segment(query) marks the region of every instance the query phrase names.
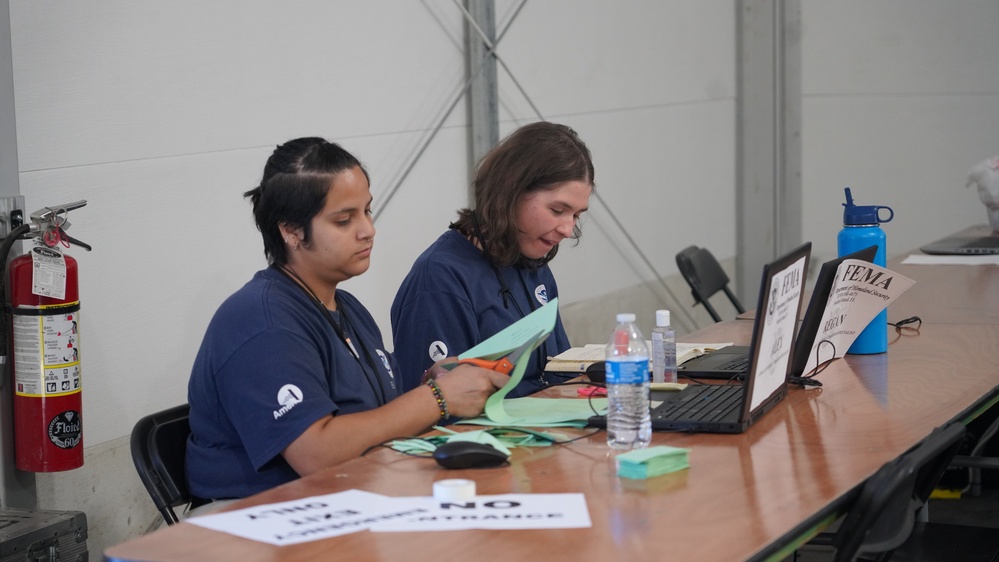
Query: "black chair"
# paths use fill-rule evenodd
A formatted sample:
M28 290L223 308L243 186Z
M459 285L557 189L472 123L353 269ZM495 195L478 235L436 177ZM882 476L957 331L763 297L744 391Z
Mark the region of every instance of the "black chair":
M905 544L916 527L917 512L924 507L931 493L963 442L966 432L965 425L953 423L936 429L921 443L882 467L863 484L855 501L835 532L821 534L810 541L810 545L832 546L834 550L832 559L836 562L862 560L889 560L895 550Z
M710 251L696 246L691 246L676 254L676 262L680 272L691 288L695 300L694 305L701 303L716 322L720 322L722 318L708 300L719 291L723 291L740 314L745 312L745 308L728 286L729 279L719 263Z
M131 434L130 444L133 461L140 478L157 508L169 526L178 523L179 519L174 508L191 503L192 497L187 488L185 473L186 443L190 433L189 418L190 407L187 403L142 418L137 422Z
M968 492L970 496L977 497L981 495L983 486L981 470L999 470L999 457L987 455L988 449L995 448L994 438L999 432L999 415L997 415L978 437L969 440L973 446L967 455L961 454L955 456L951 463L951 467L968 468ZM983 423L989 421L986 414L970 423L968 427L969 431L969 437L975 433L975 428L981 429L979 419Z

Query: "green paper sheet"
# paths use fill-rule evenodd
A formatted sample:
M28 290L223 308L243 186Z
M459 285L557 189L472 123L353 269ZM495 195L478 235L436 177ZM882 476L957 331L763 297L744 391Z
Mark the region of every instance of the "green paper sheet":
M510 375L510 380L486 401L483 417L461 421L460 423L496 426L526 426L545 427L568 426L581 427L585 425L585 420L593 414L590 403L602 414L606 412L606 399L595 399L591 401L576 399L519 398L506 400L507 395L518 385L531 361L531 353L525 353L519 359ZM536 349L550 334L556 323L558 298L551 301L495 335L460 355L458 359L477 358L494 360L505 356L527 343L532 343L531 350Z
M458 359L474 358L499 359L533 340L531 350L535 349L549 336L556 323L558 299L556 298L473 348L460 355ZM531 353L524 353L516 363L507 383L487 400L484 410L485 417L501 423L511 417L505 413L504 398L522 379L527 366L531 360Z
M497 427L482 430L458 432L445 427L435 426L444 434L431 436L424 438L398 439L393 441L389 444L394 450L414 455L431 454L442 443L454 441L472 441L489 444L510 456L510 448L521 447L547 447L556 442L570 440L568 436L561 434L545 432Z
M532 350L542 343L549 335L554 328L557 315L557 309L558 299L556 298L479 344L459 355L459 359L477 358L494 360L505 356L525 344L533 340ZM518 361L518 369L514 369L522 378L523 368ZM525 354L521 357L522 361L531 354ZM512 388L509 384L503 388L508 392L507 387Z
M605 415L607 410L607 398L584 399L523 397L503 400L501 404L491 410L488 405L484 416L478 418L461 420L457 423L493 426L529 427L585 427L587 418L594 415L594 409L601 415Z

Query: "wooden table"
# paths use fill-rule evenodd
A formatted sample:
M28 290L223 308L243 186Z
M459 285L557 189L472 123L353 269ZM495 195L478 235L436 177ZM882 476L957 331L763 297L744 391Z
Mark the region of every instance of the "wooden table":
M913 315L918 316L925 322L974 324L999 324L999 265L905 265L901 264L907 254L889 261L887 268L918 281L889 306L889 321L893 322Z
M844 511L858 486L882 465L895 458L927 436L933 428L955 419L965 422L999 400L999 322L987 322L998 309L992 306L999 290L999 267L983 273L962 272L972 290L954 294L927 285L953 282L954 276L930 266L915 267L904 273L925 285L926 295L938 295L938 302L927 307L919 333L891 336L888 354L848 357L832 363L820 376L822 388L792 389L787 399L742 435L655 433L653 443L689 448L691 469L642 481L619 479L603 432L565 446L515 450L509 467L446 472L430 461L383 450L235 503L231 509L356 489L392 496L430 496L434 480L463 477L476 481L478 494L584 492L593 526L588 529L398 533L363 532L281 548L182 523L107 549L104 556L113 560L311 561L316 560L622 560L738 560L776 558ZM685 337L688 341L721 341L748 342L753 323L736 320L715 325ZM547 390L548 394L575 398L575 386ZM980 297L987 301L982 307L963 300ZM562 432L575 436L594 431L567 429Z

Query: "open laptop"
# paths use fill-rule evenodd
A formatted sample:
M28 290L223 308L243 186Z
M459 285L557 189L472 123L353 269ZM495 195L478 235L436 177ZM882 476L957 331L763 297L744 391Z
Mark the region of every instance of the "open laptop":
M670 393L662 403L651 411L652 429L663 430L723 433L742 433L786 396L790 360L796 333L798 315L803 298L804 283L811 247L809 241L764 267L751 341L750 369L743 384L706 384L690 385L678 392ZM589 419L590 426L606 427L606 417L596 416Z
M801 376L808 361L808 355L813 345L835 277L837 268L846 259L857 259L872 262L875 257L877 246L871 246L855 252L823 263L816 278L811 297L796 338L792 356L790 376ZM750 361L750 346L728 346L691 359L678 366L678 375L690 379L712 379L743 380Z
M927 254L948 255L980 255L999 254L999 232L993 231L989 225L982 225L945 238L921 247L921 251Z

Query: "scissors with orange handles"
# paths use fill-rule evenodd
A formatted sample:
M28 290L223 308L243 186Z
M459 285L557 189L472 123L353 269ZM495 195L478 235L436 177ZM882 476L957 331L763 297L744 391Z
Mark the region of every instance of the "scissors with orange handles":
M512 372L518 360L525 354L531 352L537 340L544 332L539 332L536 336L505 356L498 359L493 360L478 358L472 358L460 359L454 363L449 363L442 366L446 369L451 370L459 364L469 364L502 373L508 375Z

